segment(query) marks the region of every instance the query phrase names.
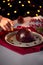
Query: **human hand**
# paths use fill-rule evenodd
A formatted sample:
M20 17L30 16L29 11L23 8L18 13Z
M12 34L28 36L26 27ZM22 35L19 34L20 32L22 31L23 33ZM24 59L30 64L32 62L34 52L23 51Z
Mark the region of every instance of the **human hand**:
M0 22L0 24L1 28L5 30L6 31L13 31L13 29L14 21L11 20L7 18L3 17Z

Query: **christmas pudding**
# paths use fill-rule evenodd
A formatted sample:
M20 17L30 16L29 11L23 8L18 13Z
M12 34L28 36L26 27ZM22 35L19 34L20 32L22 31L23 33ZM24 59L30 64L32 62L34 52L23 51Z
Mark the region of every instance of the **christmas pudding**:
M14 46L23 47L30 47L38 45L42 43L43 42L43 38L42 35L39 34L35 32L33 32L26 28L23 28L18 31L15 31L7 34L5 37L5 41L10 44Z
M24 20L22 16L19 16L18 19L17 19L19 24L25 23L24 22Z
M16 39L20 42L27 43L35 41L33 34L27 29L25 28L23 28L19 30L16 35Z

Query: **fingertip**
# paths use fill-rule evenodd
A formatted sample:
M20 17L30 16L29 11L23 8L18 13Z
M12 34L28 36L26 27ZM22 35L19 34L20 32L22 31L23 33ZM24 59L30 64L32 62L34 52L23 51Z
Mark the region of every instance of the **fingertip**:
M11 27L11 31L15 30L13 29L15 28Z
M6 31L6 28L4 27L1 28L5 31Z
M12 21L12 25L14 25L14 21Z

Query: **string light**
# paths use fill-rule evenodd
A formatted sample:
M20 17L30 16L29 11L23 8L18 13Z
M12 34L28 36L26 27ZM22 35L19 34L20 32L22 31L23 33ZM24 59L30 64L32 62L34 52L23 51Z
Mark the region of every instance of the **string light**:
M29 4L29 9L32 7L32 8L37 9L36 11L36 13L35 12L32 12L33 14L36 14L34 16L39 16L39 14L43 15L42 13L43 13L43 11L42 11L43 9L42 8L43 8L43 6L42 5L38 4L39 6L37 6L38 8L36 8L36 5L37 3L35 4L35 3L33 4L31 3L32 1L31 0L24 1L22 2L22 0L18 0L18 1L15 0L2 0L2 4L1 5L2 5L2 7L0 6L0 10L1 10L1 12L7 12L8 9L8 13L5 14L8 15L8 16L11 15L11 13L9 12L10 9L12 9L13 12L12 14L14 13L18 13L19 9L15 9L19 7L19 3L21 5L21 9L25 7L25 9L23 9L24 12L26 11L25 15L27 15L27 14L31 14L30 10L27 10ZM17 7L14 6L14 3L16 5L16 2L18 2L18 6ZM13 10L13 5L15 10ZM6 7L9 8L6 10ZM5 8L3 6L6 6ZM25 5L27 6L25 7ZM10 8L11 6L12 8ZM26 4L27 3L27 5ZM38 9L38 8L40 8ZM24 11L24 10L26 10ZM22 14L22 12L21 13ZM35 1L34 1L35 2ZM3 5L2 4L3 4ZM8 6L7 6L8 5ZM27 8L26 8L27 7ZM21 11L21 10L20 10ZM42 11L42 12L41 11ZM40 12L41 12L41 13Z
M10 5L10 3L7 4Z
M28 12L27 10L27 14L30 14L29 10Z
M3 11L5 11L4 7L2 10Z
M16 9L14 12L15 13L17 13Z
M39 6L39 8L42 8L42 6Z
M16 0L10 0L12 2Z
M8 3L10 0L7 0Z
M3 4L4 3L7 1L3 0Z
M0 8L1 10L1 6Z
M35 7L35 5L31 5L34 7Z
M30 1L27 2L30 4Z
M22 4L22 7L24 7L24 4Z
M40 12L40 10L37 10L37 12Z
M21 3L21 1L18 2Z
M35 15L38 16L38 14Z
M12 7L12 5L9 5L9 7Z
M8 17L10 14L11 13L7 13Z

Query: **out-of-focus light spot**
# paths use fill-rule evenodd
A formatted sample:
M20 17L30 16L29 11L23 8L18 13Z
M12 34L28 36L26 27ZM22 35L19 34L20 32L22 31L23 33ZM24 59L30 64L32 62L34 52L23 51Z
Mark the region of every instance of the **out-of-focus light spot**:
M3 4L4 3L7 1L3 0Z
M22 4L22 7L24 7L24 4Z
M7 0L8 3L10 0Z
M3 11L5 11L4 7L2 10Z
M0 8L1 10L1 6Z
M12 5L9 5L9 7L12 7Z
M14 12L15 13L17 13L16 9Z
M35 5L31 5L34 7L35 7Z
M27 14L30 14L29 10L28 12L27 10Z
M7 4L10 5L10 3Z
M35 15L38 16L38 14Z
M11 13L7 13L8 17L10 14Z
M21 3L21 1L18 2Z
M39 6L39 8L42 8L42 6Z
M31 2L28 0L29 5Z
M37 12L40 12L40 10L37 10Z

